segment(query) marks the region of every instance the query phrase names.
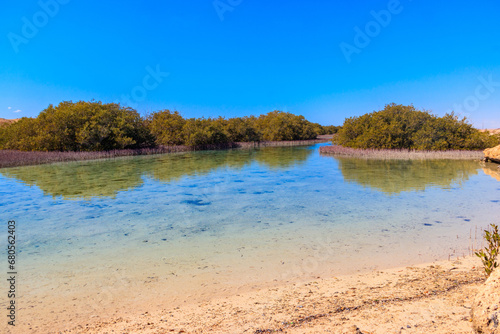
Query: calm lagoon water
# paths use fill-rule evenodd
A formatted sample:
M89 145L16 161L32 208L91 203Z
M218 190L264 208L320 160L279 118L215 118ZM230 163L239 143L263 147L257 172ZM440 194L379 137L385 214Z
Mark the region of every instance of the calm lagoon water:
M140 301L155 296L180 301L224 292L231 293L245 286L261 286L271 283L334 276L340 274L407 265L469 254L471 239L490 223L497 223L500 206L500 182L488 174L494 174L496 167L473 161L387 161L321 156L318 151L320 144L306 147L267 148L251 150L209 151L155 156L132 157L109 160L0 169L0 212L3 220L16 219L19 251L18 268L23 278L21 288L25 307L75 307L85 303L87 309L117 305L117 299ZM52 300L59 296L68 303Z

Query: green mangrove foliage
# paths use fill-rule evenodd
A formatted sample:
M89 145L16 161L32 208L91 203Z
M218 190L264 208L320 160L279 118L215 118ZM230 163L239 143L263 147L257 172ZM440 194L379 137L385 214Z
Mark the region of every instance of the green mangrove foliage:
M274 111L265 115L226 119L221 117L217 118L199 118L183 119L179 113L163 110L150 115L147 119L148 126L156 140L157 145L186 145L190 146L209 145L234 142L274 141L315 139L317 135L331 129L308 121L304 117L279 111Z
M486 247L485 247L474 254L483 260L482 261L486 275L490 277L491 273L500 265L497 262L497 258L500 252L500 238L499 229L498 225L494 224L490 224L490 230L484 230L484 238L487 243Z
M303 140L316 138L317 134L315 131L314 125L306 120L303 116L297 116L290 113L286 113L278 111L273 111L266 115L262 115L256 120L257 130L261 133L264 140L274 141L287 140L289 141L294 140Z
M146 147L179 145L196 146L213 145L237 142L300 140L314 139L318 134L335 133L339 128L331 126L327 127L307 121L304 117L280 111L274 111L258 117L216 118L184 118L177 111L161 110L142 118L136 110L113 103L91 102L80 101L75 103L71 102L63 102L56 106L50 105L35 118L23 118L16 123L0 125L0 149L10 149L28 151L98 151Z
M334 143L344 146L354 148L397 149L438 150L477 150L495 146L500 143L500 137L481 132L473 127L465 117L461 119L453 113L438 117L426 111L420 111L411 106L397 105L393 103L386 105L384 109L357 117L347 118L334 139Z
M261 141L262 137L259 131L256 126L256 116L249 116L251 117L233 118L226 120L218 120L224 123L224 130L230 142L254 142Z
M146 119L147 126L151 132L155 139L157 144L165 145L168 146L179 145L184 144L183 131L186 121L177 111L173 112L167 110L163 110L152 114Z
M337 126L331 125L327 126L323 126L317 123L313 123L314 128L315 126L315 131L320 135L330 135L338 133L338 132L341 128L341 126Z
M0 149L14 149L28 151L97 151L130 148L136 148L149 145L152 141L150 133L139 114L131 108L125 108L113 103L105 104L98 102L85 102L81 101L76 103L70 102L62 102L56 107L51 105L40 113L37 118L23 118L17 122L0 128Z

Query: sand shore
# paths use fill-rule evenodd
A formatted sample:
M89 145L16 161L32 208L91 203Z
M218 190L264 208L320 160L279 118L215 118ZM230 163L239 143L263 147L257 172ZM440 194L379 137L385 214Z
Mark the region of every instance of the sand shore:
M23 333L35 332L72 333L277 333L356 333L355 327L362 333L472 333L470 318L470 309L477 287L486 279L479 260L475 255L455 260L344 276L317 279L309 282L295 283L243 293L222 298L214 298L205 302L194 302L175 307L169 305L169 301L162 301L161 307L147 307L116 311L114 316L103 318L70 319L70 314L65 328L24 328ZM151 305L158 305L158 301L154 301Z

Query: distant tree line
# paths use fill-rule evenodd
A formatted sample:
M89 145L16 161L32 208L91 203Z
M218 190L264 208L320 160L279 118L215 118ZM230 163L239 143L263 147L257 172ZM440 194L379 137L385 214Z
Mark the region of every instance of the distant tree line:
M355 148L398 149L433 150L480 150L500 144L500 136L481 132L470 124L466 118L460 118L453 113L440 117L434 115L427 111L420 111L411 106L397 105L393 103L386 105L384 109L357 117L347 118L333 140L337 144L348 147Z
M120 149L180 145L194 146L242 142L298 140L314 139L318 135L336 133L339 127L325 126L307 121L304 117L281 111L272 111L265 115L233 118L184 118L178 111L161 110L142 118L136 110L113 103L91 102L80 101L78 102L62 102L57 106L50 105L35 118L23 118L14 123L0 126L0 149L10 149L28 151L99 151Z

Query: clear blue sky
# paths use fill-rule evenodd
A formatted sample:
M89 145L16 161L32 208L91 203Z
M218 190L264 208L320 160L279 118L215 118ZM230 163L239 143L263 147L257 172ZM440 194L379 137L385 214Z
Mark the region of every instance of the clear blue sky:
M130 104L143 114L160 109L179 110L185 117L258 115L276 109L303 115L310 120L324 124L341 124L345 118L381 109L389 102L408 104L442 115L453 109L470 118L477 127L500 127L500 3L494 0L440 2L423 0L360 1L294 0L284 1L254 0L144 1L21 0L3 2L0 17L0 118L13 118L36 115L50 104L57 104L64 100L97 100ZM382 13L377 22L372 12ZM369 37L360 38L359 31ZM149 75L159 70L161 74Z

